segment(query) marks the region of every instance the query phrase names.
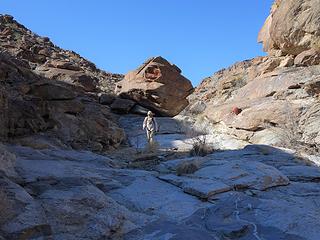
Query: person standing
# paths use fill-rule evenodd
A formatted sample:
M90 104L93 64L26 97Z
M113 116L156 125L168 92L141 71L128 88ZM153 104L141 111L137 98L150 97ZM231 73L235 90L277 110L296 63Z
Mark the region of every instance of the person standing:
M143 122L143 130L146 130L147 139L149 144L152 144L153 142L154 133L157 131L158 131L158 125L155 118L153 113L150 111L148 111L147 116L145 118Z

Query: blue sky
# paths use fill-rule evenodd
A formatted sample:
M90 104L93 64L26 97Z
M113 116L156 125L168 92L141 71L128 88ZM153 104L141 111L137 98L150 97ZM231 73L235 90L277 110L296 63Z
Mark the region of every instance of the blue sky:
M118 73L125 73L137 67L148 57L160 55L181 68L184 75L196 85L204 78L211 75L218 70L239 61L263 55L262 46L257 43L257 35L265 20L268 15L273 0L226 0L222 1L214 0L163 0L159 1L143 0L56 0L52 1L46 0L1 0L0 13L10 14L27 27L38 34L49 37L58 46L75 51L93 62L99 67L107 71Z

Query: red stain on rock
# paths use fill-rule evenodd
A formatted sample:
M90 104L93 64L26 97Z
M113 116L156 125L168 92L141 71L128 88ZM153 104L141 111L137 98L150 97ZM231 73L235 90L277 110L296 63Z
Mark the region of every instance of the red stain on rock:
M241 113L242 111L242 109L237 107L233 107L232 112L233 114L237 115Z

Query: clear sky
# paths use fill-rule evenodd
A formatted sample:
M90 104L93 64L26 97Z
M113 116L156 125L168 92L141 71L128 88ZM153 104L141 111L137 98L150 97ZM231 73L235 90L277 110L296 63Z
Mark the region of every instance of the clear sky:
M184 75L196 85L204 78L211 75L218 70L239 61L263 55L262 46L257 43L257 35L269 13L273 0L164 0L158 1L144 0L26 0L1 0L0 7L0 13L6 13L12 15L28 28L40 35L47 36L57 45L63 48L75 51L91 61L104 70L116 73L125 73L136 68L148 57L160 55L181 68Z

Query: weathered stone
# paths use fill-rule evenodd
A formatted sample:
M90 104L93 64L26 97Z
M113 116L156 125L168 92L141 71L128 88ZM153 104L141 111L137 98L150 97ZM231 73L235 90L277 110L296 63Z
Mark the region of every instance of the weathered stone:
M291 181L296 181L309 182L307 181L314 182L319 182L320 180L320 171L317 167L313 166L285 166L280 168L280 170L285 174L286 174Z
M160 178L160 179L171 183L183 189L183 191L190 194L198 197L202 199L207 199L213 195L229 191L233 188L232 187L227 185L222 182L218 180L191 178L181 176L179 177L175 175L166 175L158 177Z
M65 69L69 70L78 71L80 70L80 67L76 65L71 62L67 62L59 60L53 60L55 61L51 61L47 63L46 62L46 66L51 67Z
M127 99L116 98L110 106L113 111L120 113L129 113L129 112L135 104L135 102L131 100Z
M135 114L145 115L146 116L149 110L149 109L143 107L138 104L136 104L130 111Z
M286 58L282 60L279 66L279 68L286 67L290 67L294 65L294 57L292 56L287 56Z
M309 49L311 50L304 51L295 57L294 62L295 65L300 66L304 66L319 65L320 63L320 48L319 50Z
M319 50L320 37L319 36L320 16L319 1L315 0L306 1L300 0L293 1L289 0L276 0L272 7L271 12L259 34L258 41L263 42L264 50L271 54L279 50L285 54L297 55L304 51L311 49L315 49Z
M4 235L7 239L28 239L41 237L44 238L52 238L52 231L51 226L47 223L44 212L37 201L30 196L22 187L6 178L0 177L0 186L1 184L0 193L1 198L0 211L0 230Z
M1 144L0 145L0 171L4 172L6 176L11 177L16 177L17 175L16 171L15 170L15 166L16 156L12 153L6 149L6 147Z
M53 44L48 38L43 38L33 33L17 22L11 17L0 15L0 46L3 50L0 54L0 78L3 83L0 92L0 140L6 140L10 137L12 141L16 141L19 136L25 139L29 136L39 134L50 137L54 143L64 147L73 146L79 148L104 150L119 146L125 136L123 130L117 127L114 116L107 107L98 104L96 94L87 92L104 91L109 92L114 89L114 83L124 77L119 74L111 74L98 69L95 65L74 52L61 49ZM8 34L9 38L2 38L3 34Z
M115 96L114 96L110 94L105 94L103 93L99 95L99 103L104 105L108 105L112 104L115 99Z
M76 96L75 92L63 86L49 83L45 83L41 84L33 85L29 93L37 97L39 97L45 100L67 100L74 99Z
M97 78L84 73L80 73L72 75L70 77L74 84L75 83L76 83L82 86L85 90L86 91L93 92L96 90L97 90L98 81L99 81Z
M193 88L191 82L180 74L181 71L175 66L169 63L168 61L161 57L155 57L148 60L136 70L128 73L123 80L117 84L116 93L125 98L132 99L142 106L152 110L161 115L174 116L183 110L188 104L186 97L192 92Z

